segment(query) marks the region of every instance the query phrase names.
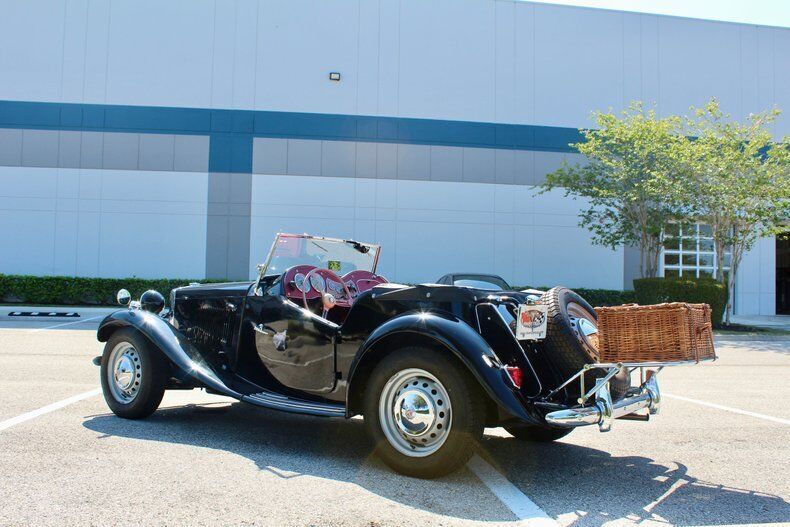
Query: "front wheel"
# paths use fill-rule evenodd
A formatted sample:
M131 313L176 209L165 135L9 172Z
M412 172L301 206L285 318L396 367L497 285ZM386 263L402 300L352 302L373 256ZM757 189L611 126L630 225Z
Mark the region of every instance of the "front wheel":
M398 472L412 477L433 478L448 474L465 464L472 455L483 432L485 412L484 396L479 386L466 369L445 353L441 353L429 348L410 347L393 351L380 362L371 374L364 396L364 416L366 425L376 444L376 451L384 462Z
M104 398L113 413L122 418L135 419L147 417L157 409L163 397L167 379L167 365L161 353L141 334L133 328L125 328L115 332L107 342L102 356L101 367L101 384Z

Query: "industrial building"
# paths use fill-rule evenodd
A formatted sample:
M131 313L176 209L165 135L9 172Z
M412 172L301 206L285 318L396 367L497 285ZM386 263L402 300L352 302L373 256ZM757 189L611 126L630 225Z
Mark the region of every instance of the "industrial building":
M577 226L580 204L557 191L536 196L536 186L562 163L583 161L567 144L578 139L578 128L591 126L590 111L622 108L635 98L656 106L661 114L682 113L714 96L736 118L777 105L790 113L790 29L506 0L113 0L31 0L0 5L0 273L108 277L249 278L278 231L302 232L381 243L380 273L394 281L431 281L448 271L493 272L518 285L627 289L638 272L638 252L626 248L615 251L592 245L588 231ZM735 309L738 314L775 314L777 282L777 240L765 239L745 258L737 285ZM704 228L685 233L682 251L666 254L666 272L698 275L713 271ZM790 116L775 125L777 135L790 134Z

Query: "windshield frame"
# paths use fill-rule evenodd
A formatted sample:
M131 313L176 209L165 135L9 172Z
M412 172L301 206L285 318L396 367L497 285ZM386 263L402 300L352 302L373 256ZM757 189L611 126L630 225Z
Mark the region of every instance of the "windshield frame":
M368 247L370 251L375 251L371 272L375 274L379 259L381 246L377 244L373 244L349 239L345 239L317 236L306 234L277 233L271 245L266 259L263 264L258 264L258 276L256 282L255 290L257 291L260 281L266 276L266 272L274 256L275 249L278 243L281 238L297 238L323 241L336 243L359 244Z

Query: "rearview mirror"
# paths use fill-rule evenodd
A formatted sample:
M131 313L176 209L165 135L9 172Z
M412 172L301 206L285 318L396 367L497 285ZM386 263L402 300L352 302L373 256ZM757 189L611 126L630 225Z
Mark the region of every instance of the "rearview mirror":
M125 306L129 305L131 300L131 295L128 290L122 289L117 292L116 299L119 304Z

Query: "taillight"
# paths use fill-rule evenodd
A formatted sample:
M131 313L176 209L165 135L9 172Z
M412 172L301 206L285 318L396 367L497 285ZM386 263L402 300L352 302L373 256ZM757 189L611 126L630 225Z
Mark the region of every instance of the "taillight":
M506 370L511 380L517 389L521 389L523 378L523 372L519 366L506 366Z

